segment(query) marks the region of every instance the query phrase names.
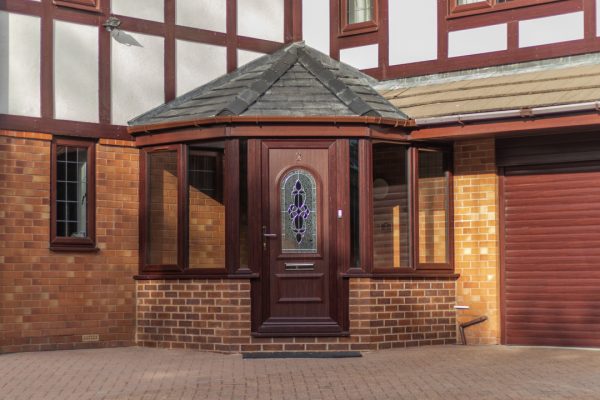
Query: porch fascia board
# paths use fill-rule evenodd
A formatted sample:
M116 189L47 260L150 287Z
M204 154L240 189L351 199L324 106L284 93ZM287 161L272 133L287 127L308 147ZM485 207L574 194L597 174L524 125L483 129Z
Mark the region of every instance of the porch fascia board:
M474 122L457 122L440 126L434 126L419 128L412 131L409 140L413 141L428 140L444 140L448 141L471 138L484 138L516 135L568 133L575 130L579 132L600 130L600 113L594 111L567 115L547 116L543 117L529 116L498 120L485 120Z

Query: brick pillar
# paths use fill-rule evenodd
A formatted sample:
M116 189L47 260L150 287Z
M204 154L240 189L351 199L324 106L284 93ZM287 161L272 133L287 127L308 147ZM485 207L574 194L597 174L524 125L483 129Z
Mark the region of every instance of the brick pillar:
M471 309L457 312L457 322L463 322L471 316L485 315L490 319L484 323L467 329L467 339L469 344L497 344L500 340L499 311L499 255L497 197L498 180L495 159L494 139L476 140L457 142L454 147L454 207L455 229L455 269L461 276L457 283L456 292L456 301L458 305L468 305Z

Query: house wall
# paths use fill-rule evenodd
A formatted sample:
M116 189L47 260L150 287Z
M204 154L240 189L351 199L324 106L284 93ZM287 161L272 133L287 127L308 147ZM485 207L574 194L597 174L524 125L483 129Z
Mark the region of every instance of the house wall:
M7 0L0 4L0 101L1 129L30 130L56 134L72 134L121 139L129 139L124 127L130 119L230 71L258 57L276 50L286 43L299 38L300 27L295 29L293 15L300 13L300 1L260 0L93 0L84 3L97 5L96 9L83 11L81 1L67 0L55 5L53 1ZM118 30L110 33L102 25L111 16L120 19Z
M320 32L329 30L331 42L324 43L323 38L315 35L308 23L303 24L303 36L308 45L321 49L329 49L332 57L339 59L382 79L391 79L440 73L537 60L600 51L600 6L597 0L541 0L532 5L530 1L506 2L493 8L485 6L497 1L480 2L484 7L461 11L453 7L454 0L378 0L379 15L376 29L363 33L348 35L341 31L340 0L329 0L329 13L324 13L324 2L304 0L302 13L305 18L311 15L329 16L327 27L312 28Z
M350 337L312 338L257 338L250 335L250 283L245 280L190 280L182 281L162 280L137 282L137 343L143 347L182 348L229 352L250 351L317 351L370 350L439 344L454 344L456 339L454 302L455 296L455 282L451 280L405 280L360 278L350 280Z
M458 311L457 318L459 323L481 315L488 316L488 321L471 327L466 330L468 344L498 344L500 340L499 301L499 279L498 186L494 139L481 139L456 142L454 146L454 229L455 251L455 270L460 276L456 288L456 304L469 306L470 310Z
M134 343L135 317L135 284L132 278L138 267L138 151L128 142L102 139L96 146L96 234L99 251L95 253L55 252L49 250L50 226L50 162L51 136L46 134L0 130L0 266L0 353L12 352L130 345ZM99 335L98 342L82 342L82 335Z

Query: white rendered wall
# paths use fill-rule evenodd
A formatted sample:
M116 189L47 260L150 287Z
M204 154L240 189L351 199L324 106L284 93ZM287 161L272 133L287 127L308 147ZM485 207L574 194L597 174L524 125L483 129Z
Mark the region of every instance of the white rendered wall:
M437 59L438 43L437 37L438 21L437 0L389 0L389 61L390 65L410 63Z
M226 32L226 0L176 0L176 24L179 25L214 31Z
M127 121L163 103L164 99L164 41L162 37L126 32L124 33L132 35L141 46L128 46L111 39L111 74L112 120L113 124L125 125Z
M225 47L187 41L176 40L176 93L178 96L198 87L222 75L226 74L227 70L227 56Z
M40 112L40 18L0 11L0 113L7 114L40 117Z
M302 29L303 39L307 45L312 47L328 55L330 54L330 5L328 1L318 0L302 0Z
M378 67L378 47L377 43L372 45L341 49L340 52L340 61L350 65L358 69L366 69Z
M454 57L468 55L485 53L506 50L507 48L507 24L500 24L476 28L449 32L448 43L448 57Z
M60 119L90 122L98 122L98 27L94 26L78 24L55 20L54 25L54 84L55 118Z
M560 15L522 21L519 22L519 47L526 47L554 43L572 40L583 39L584 35L584 12L573 13Z
M238 35L280 42L284 42L284 0L237 0L237 23Z
M237 66L240 67L243 65L248 63L264 55L263 53L256 52L238 49L237 52Z
M111 10L112 14L123 15L137 18L162 22L164 21L164 0L111 0Z
M596 35L599 36L600 36L600 0L596 0L595 4L597 5L595 6L596 12L596 31L597 29Z

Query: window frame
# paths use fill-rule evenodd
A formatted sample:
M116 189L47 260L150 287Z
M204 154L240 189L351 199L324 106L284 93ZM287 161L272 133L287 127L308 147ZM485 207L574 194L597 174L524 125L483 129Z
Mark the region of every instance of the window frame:
M412 169L411 176L412 197L411 200L413 221L411 226L413 230L412 235L412 239L413 263L415 270L452 270L454 267L454 228L453 187L452 152L449 148L433 146L414 146L411 162ZM444 166L447 189L446 207L447 211L446 222L446 263L421 263L419 251L419 189L419 151L430 151L442 153L444 158Z
M96 201L95 163L96 153L95 148L96 140L91 140L57 137L53 137L51 144L50 193L50 237L49 248L53 251L85 251L92 252L100 250L96 247L96 231L95 227ZM58 146L62 146L87 149L87 161L86 170L87 174L86 191L86 230L87 236L83 238L62 237L57 235L57 199L56 195L57 185L57 150Z
M217 139L173 144L142 147L140 151L139 220L139 274L136 279L181 279L222 277L232 275L249 275L252 271L246 266L239 266L239 213L237 209L239 201L238 192L234 187L239 186L239 139L225 140L223 152L209 147L202 148L203 144L220 141ZM206 268L189 268L189 180L188 171L190 151L197 151L209 153L220 153L219 163L223 180L219 188L225 208L225 241L230 244L225 251L225 262L222 267ZM147 264L149 237L149 167L149 154L162 151L173 151L177 153L177 169L178 173L177 196L177 264Z
M341 0L340 5L340 29L339 36L342 37L378 31L379 25L379 0L373 0L373 15L371 20L358 23L348 23L348 0Z
M448 18L459 17L494 12L544 4L557 2L566 0L516 0L513 2L501 3L497 3L496 0L482 0L478 2L470 4L458 5L458 0L448 0Z
M390 277L397 276L424 276L454 273L454 231L453 186L453 168L452 148L438 144L420 143L419 144L403 141L361 139L363 146L367 146L368 155L364 156L359 160L369 164L362 167L361 190L360 222L369 224L361 229L361 271L351 271L355 274L366 273L372 276ZM408 147L407 174L408 178L409 226L408 238L409 242L409 264L405 267L395 268L391 265L386 268L375 269L373 259L374 233L373 235L374 215L372 196L373 186L373 143L383 143L381 142L397 145L404 145ZM447 180L447 219L446 248L447 256L446 263L419 263L419 255L418 180L418 154L419 150L436 151L444 153L444 167Z
M182 187L183 183L187 184L187 178L182 179L182 173L186 172L183 160L185 151L185 146L181 144L174 145L158 146L141 149L140 155L140 185L139 189L140 203L139 219L140 273L147 273L157 272L162 273L180 273L184 271L184 265L185 261L184 252L184 240L187 241L187 236L183 230L183 226L185 218L183 214L186 208L181 206L184 199ZM149 227L149 214L150 194L149 163L150 159L149 155L161 152L175 152L177 159L177 250L177 264L151 264L147 262L148 258L148 248L150 230Z

